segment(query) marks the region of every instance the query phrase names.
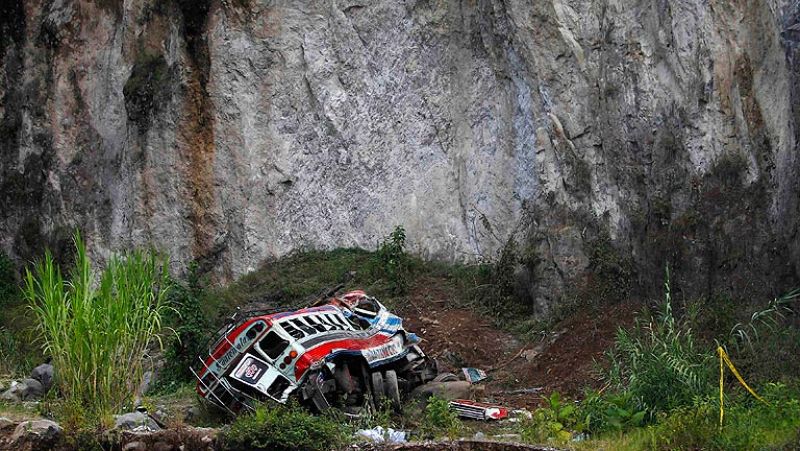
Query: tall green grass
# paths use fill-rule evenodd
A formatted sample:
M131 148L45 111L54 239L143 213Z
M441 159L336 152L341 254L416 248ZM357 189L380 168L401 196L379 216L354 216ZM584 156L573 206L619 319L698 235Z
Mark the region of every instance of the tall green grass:
M65 403L69 420L81 420L102 424L109 420L110 415L124 409L138 393L142 378L144 358L149 345L156 339L160 345L161 318L167 308L165 300L169 280L166 263L153 254L135 251L111 258L102 272L98 275L93 269L80 235L76 233L74 240L76 253L74 266L67 281L49 253L32 270L26 270L24 294L35 316L44 352L51 357L55 370L56 385Z
M692 330L676 318L673 313L669 274L667 270L665 281L665 300L658 315L637 318L637 327L631 331L623 329L618 331L614 346L606 354L610 364L605 377L614 389L621 392L628 392L653 419L656 413L691 404L696 397L711 393L711 372L714 367L713 355L707 348L697 344Z

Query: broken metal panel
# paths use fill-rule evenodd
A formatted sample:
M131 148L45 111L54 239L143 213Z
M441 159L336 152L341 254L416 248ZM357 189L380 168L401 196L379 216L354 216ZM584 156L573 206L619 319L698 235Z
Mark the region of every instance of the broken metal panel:
M482 420L496 420L503 419L508 417L508 409L500 406L468 400L460 399L450 401L449 406L453 410L461 417Z

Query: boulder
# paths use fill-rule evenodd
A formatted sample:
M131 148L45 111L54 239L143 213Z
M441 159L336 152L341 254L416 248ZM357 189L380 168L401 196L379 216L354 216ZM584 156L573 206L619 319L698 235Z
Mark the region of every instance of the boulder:
M413 390L411 394L412 399L425 401L432 396L434 396L448 400L459 399L470 399L472 395L472 384L466 381L449 381L447 382L430 382L420 386Z
M145 413L136 411L115 416L115 425L114 429L120 430L143 431L156 431L161 429L156 422Z
M25 421L19 424L14 431L11 437L11 441L13 444L13 449L52 449L62 436L62 429L58 424L53 421L44 419Z
M53 365L46 363L38 366L33 369L29 378L39 381L46 393L52 387L54 370Z
M21 382L25 387L23 391L22 398L23 401L39 399L45 395L46 391L42 383L35 379L25 379Z
M40 399L45 393L43 385L38 381L34 379L25 379L22 381L13 381L8 389L0 395L0 400L14 402L26 401Z
M187 423L191 423L197 419L201 416L202 412L200 408L196 406L188 406L184 412L184 416L183 420Z

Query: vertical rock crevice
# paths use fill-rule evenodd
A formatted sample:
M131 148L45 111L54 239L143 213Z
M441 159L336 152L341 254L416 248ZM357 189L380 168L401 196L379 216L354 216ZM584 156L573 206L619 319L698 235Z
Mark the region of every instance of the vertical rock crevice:
M181 151L187 167L186 182L191 225L193 233L192 252L194 256L200 263L201 270L209 271L217 265L224 243L219 241L219 225L220 219L216 213L214 164L215 160L214 122L213 105L208 92L211 64L207 34L207 26L212 0L176 0L183 19L183 36L186 47L187 65L186 69L184 110L179 132Z

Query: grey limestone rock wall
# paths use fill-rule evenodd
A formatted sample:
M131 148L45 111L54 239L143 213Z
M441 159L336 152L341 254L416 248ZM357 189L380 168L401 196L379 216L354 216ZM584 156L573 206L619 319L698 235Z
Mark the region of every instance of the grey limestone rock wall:
M512 235L517 246L519 291L541 315L571 296L647 295L659 289L665 264L673 268L676 286L690 295L730 292L769 296L798 280L798 124L800 7L786 0L505 0L309 1L223 0L6 0L0 12L0 246L21 261L39 254L44 245L66 253L71 231L81 227L100 259L119 248L149 244L169 251L178 267L193 259L225 281L255 268L262 262L300 248L371 247L397 224L406 227L412 251L429 258L470 261L494 257Z

